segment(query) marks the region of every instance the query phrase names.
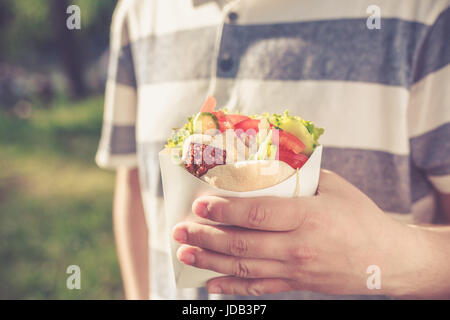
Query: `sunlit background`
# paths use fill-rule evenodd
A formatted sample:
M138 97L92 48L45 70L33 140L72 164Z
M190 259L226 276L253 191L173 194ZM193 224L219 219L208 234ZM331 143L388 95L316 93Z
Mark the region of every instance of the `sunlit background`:
M94 159L100 133L103 107L103 94L108 56L109 29L115 0L1 0L0 5L0 299L121 299L123 294L112 229L111 203L114 183L114 174L97 168ZM77 4L81 10L81 30L66 30L67 6ZM66 288L66 267L77 264L81 269L81 290Z

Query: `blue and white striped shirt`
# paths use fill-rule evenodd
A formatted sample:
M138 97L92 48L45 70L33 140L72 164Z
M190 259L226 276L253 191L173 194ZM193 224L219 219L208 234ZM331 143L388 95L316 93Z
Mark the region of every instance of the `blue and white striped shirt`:
M104 125L96 162L102 167L139 166L144 204L150 233L151 297L156 299L189 298L209 298L204 289L175 289L169 254L169 232L166 228L157 153L161 150L172 128L181 126L189 115L196 113L207 95L215 95L219 105L246 113L281 112L286 108L326 129L321 141L324 146L322 167L335 171L366 193L386 213L405 223L431 222L437 218L437 192L450 193L450 1L446 0L277 0L243 0L239 1L203 0L121 0L115 12L111 32L111 57L106 94ZM369 29L366 23L370 13L366 12L370 5L379 6L381 13L381 29ZM325 298L330 297L302 292L292 292L260 298Z

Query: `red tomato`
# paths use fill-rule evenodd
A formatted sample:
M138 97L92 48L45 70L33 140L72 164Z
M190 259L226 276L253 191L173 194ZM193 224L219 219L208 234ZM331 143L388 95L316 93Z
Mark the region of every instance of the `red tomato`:
M291 151L295 154L300 154L305 148L305 146L300 139L286 131L274 129L272 129L272 144L278 145L280 149L285 149L283 150ZM276 132L278 132L278 138L277 140L277 136Z
M301 168L306 162L309 158L305 155L300 153L299 154L295 154L294 152L282 149L278 149L277 151L278 159L290 165L292 168L297 169Z
M252 129L256 132L258 132L258 127L260 120L258 119L253 119L249 118L245 120L239 122L234 125L234 129L236 130L240 129L244 131L245 132L248 130Z
M239 122L234 125L235 134L244 142L246 146L250 146L252 144L256 143L256 134L257 134L259 130L258 126L260 121L261 120L248 118L248 119Z
M215 112L212 112L216 117L218 121L219 125L219 129L222 133L223 132L228 129L232 129L233 128L233 124L228 120L228 115L225 115L223 111L219 111Z
M233 126L242 121L250 119L249 117L244 115L238 114L229 114L225 116L228 122L232 124Z
M214 97L210 96L208 96L206 100L200 110L200 112L214 112L215 108L217 103Z

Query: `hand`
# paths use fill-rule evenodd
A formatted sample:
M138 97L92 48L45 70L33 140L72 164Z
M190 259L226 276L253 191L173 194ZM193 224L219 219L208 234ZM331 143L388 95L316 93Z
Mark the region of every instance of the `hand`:
M358 189L334 173L322 169L316 197L286 198L267 197L255 198L223 198L210 196L198 198L193 204L192 210L198 216L229 225L215 226L191 222L182 222L174 228L173 238L183 244L177 252L178 259L183 263L229 275L210 280L207 285L209 293L253 295L295 290L303 290L334 294L376 294L401 295L406 293L408 284L403 275L410 275L421 263L420 235L417 229L395 222ZM366 280L372 275L367 273L367 268L372 265L379 266L381 273L381 290L369 290Z

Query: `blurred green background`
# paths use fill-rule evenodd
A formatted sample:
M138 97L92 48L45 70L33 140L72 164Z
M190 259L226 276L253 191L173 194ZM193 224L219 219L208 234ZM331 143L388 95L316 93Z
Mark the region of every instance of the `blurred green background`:
M116 0L1 0L0 5L0 237L0 299L123 299L123 291L115 249L111 217L114 173L97 168L94 159L101 129L104 88L108 55L109 29ZM78 5L81 10L81 30L68 30L64 24L67 18L66 7L72 4ZM66 267L77 264L81 270L81 290L69 290L66 286Z

